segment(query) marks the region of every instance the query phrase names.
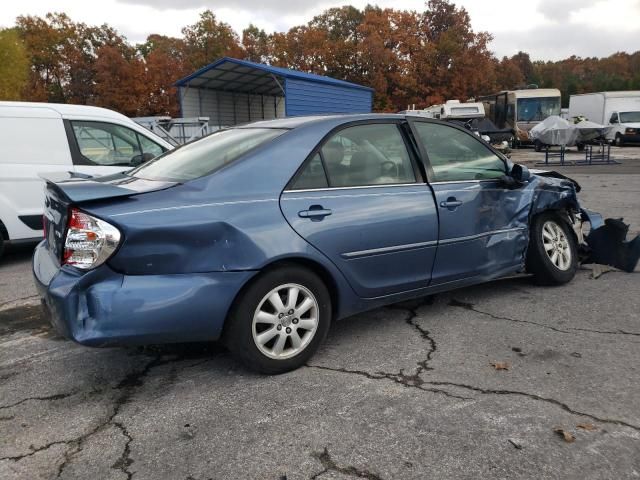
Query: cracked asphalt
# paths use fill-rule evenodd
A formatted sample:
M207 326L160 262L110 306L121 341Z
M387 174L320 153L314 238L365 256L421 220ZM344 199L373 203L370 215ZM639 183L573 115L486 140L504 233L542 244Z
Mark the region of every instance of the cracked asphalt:
M41 314L30 279L28 250L15 252L0 263L0 478L5 479L298 479L553 478L626 479L640 476L640 268L633 273L607 272L595 281L586 267L570 285L554 288L536 287L526 278L512 278L381 308L334 324L325 344L306 367L282 376L266 377L245 371L216 343L138 348L89 349L57 337ZM613 167L605 174L581 173L574 175L583 185L586 206L610 216L625 216L635 233L640 230L640 170L622 173ZM559 427L576 438L568 443L555 431Z

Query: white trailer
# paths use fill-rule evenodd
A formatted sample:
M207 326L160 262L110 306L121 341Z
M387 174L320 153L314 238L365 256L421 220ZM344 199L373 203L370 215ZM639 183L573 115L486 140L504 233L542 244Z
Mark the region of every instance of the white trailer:
M569 118L584 117L590 121L611 127L606 135L606 139L620 146L627 142L640 142L640 91L615 91L611 92L601 92L575 95L571 95L569 106Z
M466 120L474 118L485 118L485 112L483 103L470 102L462 103L458 100L449 100L442 104L434 105L426 108L427 115L433 118Z

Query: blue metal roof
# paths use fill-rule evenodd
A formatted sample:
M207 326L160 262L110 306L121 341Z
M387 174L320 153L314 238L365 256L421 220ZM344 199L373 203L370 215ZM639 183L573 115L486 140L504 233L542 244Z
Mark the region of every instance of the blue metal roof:
M250 70L257 70L267 75L266 76L274 75L286 79L293 79L319 83L347 88L362 90L373 92L372 88L367 87L349 82L328 77L254 62L227 57L224 57L216 61L177 81L174 85L179 87L182 86L193 85L192 81L204 76L206 79L206 83L219 81L220 82L228 82L222 79L219 80L215 77L230 73L238 73L238 77L232 81L239 83L243 82L242 74L244 71L247 81L258 79L258 81L263 80L254 74L249 73ZM253 83L251 88L255 91L258 87L268 87L268 82L262 82L257 84ZM244 67L243 71L232 70L227 67L229 64ZM221 75L216 75L213 71L219 71ZM238 91L245 91L248 89L238 88ZM213 74L206 75L209 71Z

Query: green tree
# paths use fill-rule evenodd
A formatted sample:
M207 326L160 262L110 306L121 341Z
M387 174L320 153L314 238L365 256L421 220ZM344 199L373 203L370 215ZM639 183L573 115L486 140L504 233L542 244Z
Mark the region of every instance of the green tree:
M0 30L0 100L21 100L23 97L23 93L28 81L29 71L29 59L25 47L16 30L13 28L9 29Z

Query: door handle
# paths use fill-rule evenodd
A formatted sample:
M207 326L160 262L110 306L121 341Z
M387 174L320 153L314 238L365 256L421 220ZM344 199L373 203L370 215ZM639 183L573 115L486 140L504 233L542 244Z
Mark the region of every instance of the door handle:
M463 202L458 200L454 197L450 197L445 201L440 202L440 206L444 208L446 208L450 210L454 210L458 207L462 205Z
M319 221L332 214L332 210L326 209L320 205L313 205L309 207L309 209L298 212L299 217L304 218L309 218L313 221Z

